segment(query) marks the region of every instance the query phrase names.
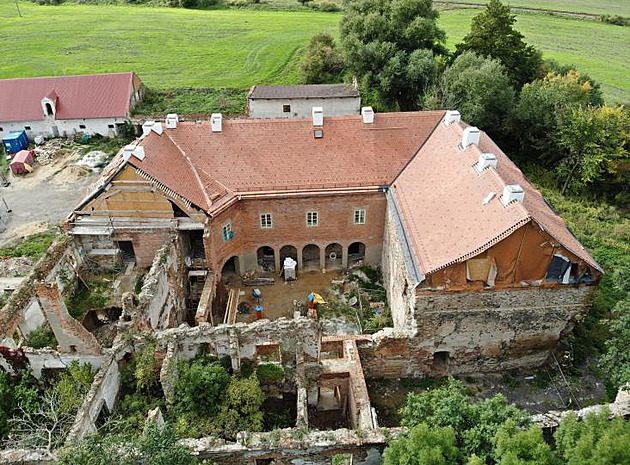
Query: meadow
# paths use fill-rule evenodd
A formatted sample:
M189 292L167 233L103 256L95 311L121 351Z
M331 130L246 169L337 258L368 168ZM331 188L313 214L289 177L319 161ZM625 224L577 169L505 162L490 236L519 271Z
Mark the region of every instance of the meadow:
M527 7L531 8L544 9L601 15L607 14L611 15L630 16L630 2L626 0L509 0L505 2L511 6ZM475 3L484 4L485 0L452 0L467 3ZM441 0L446 4L450 0Z
M331 13L308 10L294 11L276 11L240 9L194 10L117 5L81 5L41 6L20 1L23 17L17 17L12 0L0 0L0 54L2 58L0 78L135 70L148 86L161 89L191 87L225 87L245 89L256 83L275 84L298 83L299 58L306 43L315 32L327 29L337 34L342 13ZM545 14L518 14L517 28L522 31L528 41L543 50L545 57L572 64L601 83L607 99L612 102L630 102L630 28ZM451 48L468 32L471 18L480 12L475 9L454 9L441 12L440 24L448 33L448 44ZM566 0L576 4L582 0Z

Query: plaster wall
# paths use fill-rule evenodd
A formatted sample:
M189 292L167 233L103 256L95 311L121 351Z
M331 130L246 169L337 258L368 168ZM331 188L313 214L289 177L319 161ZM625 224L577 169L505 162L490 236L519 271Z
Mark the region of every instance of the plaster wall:
M248 103L249 105L249 116L252 118L312 118L312 107L323 107L324 113L324 117L329 116L356 115L360 114L360 109L361 101L360 97L345 97L343 98L312 98L290 99L250 99ZM283 110L284 105L290 105L290 112L284 112Z

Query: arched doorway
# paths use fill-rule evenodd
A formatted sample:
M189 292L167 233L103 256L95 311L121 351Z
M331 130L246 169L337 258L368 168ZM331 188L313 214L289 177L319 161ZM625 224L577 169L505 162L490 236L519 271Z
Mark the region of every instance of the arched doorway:
M309 244L304 247L302 251L302 266L304 270L313 269L320 269L320 249L317 245Z
M226 283L238 277L239 269L239 260L237 256L233 256L225 262L222 268L221 275L221 282Z
M334 269L342 267L342 248L341 244L334 243L328 245L325 250L325 267L328 271L328 269Z
M273 248L269 246L263 246L257 249L257 261L259 269L264 272L275 272L275 252Z
M290 256L294 261L298 262L298 255L296 247L290 245L286 245L281 248L279 252L280 258L280 266L282 267L285 259Z
M361 242L353 242L348 248L348 266L351 266L363 263L365 256L365 245Z

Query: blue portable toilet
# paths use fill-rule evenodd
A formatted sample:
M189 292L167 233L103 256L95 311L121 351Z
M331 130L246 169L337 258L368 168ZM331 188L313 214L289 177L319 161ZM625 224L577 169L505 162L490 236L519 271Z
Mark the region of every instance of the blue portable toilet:
M10 131L6 136L2 138L2 142L5 149L7 153L16 153L23 149L27 149L29 144L28 138L24 129L19 131Z

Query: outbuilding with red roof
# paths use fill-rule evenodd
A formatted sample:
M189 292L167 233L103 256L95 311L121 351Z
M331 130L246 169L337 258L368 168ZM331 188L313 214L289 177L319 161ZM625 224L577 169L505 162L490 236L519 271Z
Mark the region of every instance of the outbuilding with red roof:
M0 80L0 138L10 131L25 130L30 139L40 136L51 137L69 136L80 133L93 135L116 136L119 130L128 120L135 105L141 100L144 90L142 82L134 72L121 73L12 79Z

